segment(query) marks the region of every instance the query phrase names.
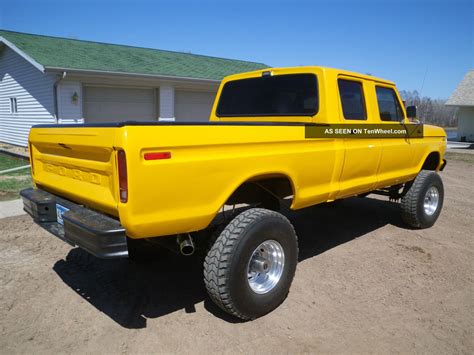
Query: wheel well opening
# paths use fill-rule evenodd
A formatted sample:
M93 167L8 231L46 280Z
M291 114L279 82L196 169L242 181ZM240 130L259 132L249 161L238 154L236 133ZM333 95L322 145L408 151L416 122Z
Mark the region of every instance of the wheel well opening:
M280 176L276 177L271 177L255 178L246 182L239 186L229 198L226 202L227 205L248 204L252 205L255 204L260 204L267 208L273 209L283 199L288 199L293 196L293 188L290 180L285 176Z
M435 171L439 165L440 160L440 156L438 152L431 152L427 157L422 167L422 170L431 170Z

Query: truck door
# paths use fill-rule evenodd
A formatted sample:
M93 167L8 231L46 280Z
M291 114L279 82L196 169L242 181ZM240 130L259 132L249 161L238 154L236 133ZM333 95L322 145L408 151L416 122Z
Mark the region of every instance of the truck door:
M340 188L337 198L345 197L372 190L375 186L377 169L381 156L381 150L380 139L368 138L343 138L345 152L344 163L340 178ZM341 107L339 111L342 118L341 122L348 123L355 125L363 125L371 121L374 113L367 109L367 102L365 93L368 90L367 83L360 79L351 77L339 77L338 82L338 89Z
M397 184L402 181L404 177L413 173L413 167L414 155L409 138L405 136L398 138L381 138L382 150L382 155L377 175L377 187L384 187ZM400 124L400 128L404 128L402 123L405 119L405 115L398 96L394 87L387 85L376 83L375 90L377 100L378 114L380 120L380 124Z

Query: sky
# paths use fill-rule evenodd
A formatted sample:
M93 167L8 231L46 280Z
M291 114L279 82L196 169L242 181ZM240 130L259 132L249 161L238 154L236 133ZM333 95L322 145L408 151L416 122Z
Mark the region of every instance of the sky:
M340 1L262 0L219 1L215 0L186 1L116 0L112 1L68 0L0 0L0 28L14 31L170 50L260 62L273 67L308 65L319 65L362 72L394 81L400 90L415 90L433 98L448 98L468 69L474 69L474 0L428 1L420 0Z

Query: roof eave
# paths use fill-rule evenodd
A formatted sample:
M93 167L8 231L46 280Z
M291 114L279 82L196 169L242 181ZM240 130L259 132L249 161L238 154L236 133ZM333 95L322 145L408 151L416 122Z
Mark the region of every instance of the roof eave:
M449 103L445 103L445 106L458 107L474 107L474 104L465 104Z
M74 74L97 75L125 76L141 78L148 78L166 80L178 80L199 82L206 83L218 83L222 80L212 79L200 78L177 76L167 75L151 74L120 72L112 71L96 70L78 69L58 67L45 67L45 71L50 72L65 72Z
M4 38L4 37L0 36L0 43L4 44L23 58L35 67L42 72L46 71L45 70L45 67L39 63L23 51L16 46L11 42Z

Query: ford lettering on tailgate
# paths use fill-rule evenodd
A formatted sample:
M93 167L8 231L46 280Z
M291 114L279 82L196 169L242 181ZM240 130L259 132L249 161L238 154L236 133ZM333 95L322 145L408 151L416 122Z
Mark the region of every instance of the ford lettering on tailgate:
M44 163L44 170L47 172L67 177L77 180L88 182L99 185L101 185L102 180L100 174L95 173L74 168L70 168L49 163Z

